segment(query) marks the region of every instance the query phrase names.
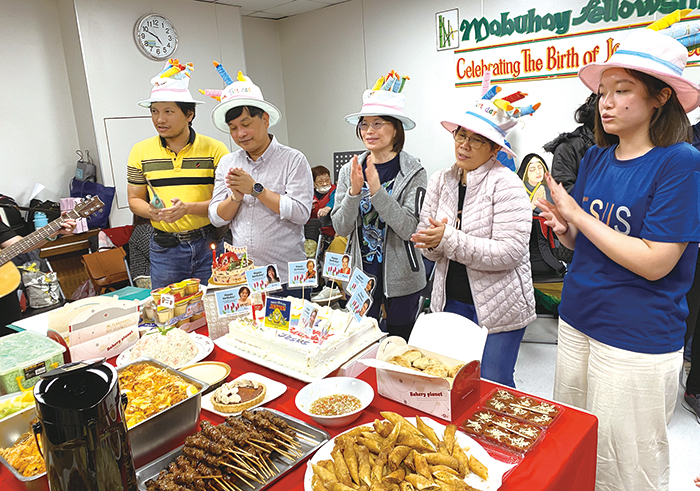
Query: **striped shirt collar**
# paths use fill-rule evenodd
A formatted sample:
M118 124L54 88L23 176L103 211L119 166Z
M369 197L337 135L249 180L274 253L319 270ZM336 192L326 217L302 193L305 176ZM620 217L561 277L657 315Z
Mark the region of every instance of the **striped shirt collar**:
M189 137L187 145L193 145L196 137L196 133L192 126L189 126ZM166 139L164 137L160 137L160 142L162 147L168 149L169 149Z

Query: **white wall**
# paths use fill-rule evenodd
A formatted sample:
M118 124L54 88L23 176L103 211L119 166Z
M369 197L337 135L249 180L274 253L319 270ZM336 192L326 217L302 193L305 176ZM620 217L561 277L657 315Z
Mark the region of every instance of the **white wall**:
M282 60L279 31L279 23L276 21L258 18L242 17L242 21L245 57L245 65L248 71L243 73L250 77L253 82L261 88L265 100L275 105L281 111L281 120L269 130L281 143L288 144L287 120L282 67Z
M333 152L362 148L351 127L344 122L343 115L360 110L362 91L371 86L377 78L392 69L411 77L404 90L407 99L406 113L417 122L417 128L407 133L405 150L421 159L429 174L454 162L454 147L451 137L439 124L452 110L464 108L480 95L478 87L456 88L453 51L436 51L435 13L459 7L460 19L485 16L489 20L499 18L501 12L510 12L510 18L523 14L534 7L540 15L571 9L575 17L587 2L583 0L543 0L517 4L508 0L494 0L487 2L436 0L429 2L414 0L352 0L345 3L280 21L280 37L290 145L304 151L312 164L329 163ZM531 152L539 153L550 163L552 155L544 153L542 146L563 131L571 131L577 126L572 114L591 92L576 78L503 84L504 95L520 90L529 94L524 103L543 102L535 116L524 118L524 124L512 130L507 138L520 158ZM551 34L548 30L538 34L516 35L505 38L490 37L483 45L535 39ZM594 25L585 23L568 31L577 32L615 25L611 23ZM700 68L688 68L685 75L696 82L700 79ZM629 24L653 20L634 16L617 24ZM471 41L460 48L475 46Z
M55 200L62 196L68 196L68 180L74 175L78 140L60 28L56 0L3 0L0 10L3 25L0 31L0 51L4 68L0 104L4 113L0 121L0 140L3 145L3 154L0 160L0 192L14 197L20 205L27 205L32 188L37 181L47 186L39 198Z
M323 165L332 170L332 152L362 149L364 145L354 136L354 128L345 122L343 117L360 109L362 92L366 85L362 11L362 3L356 0L289 18L280 22L280 36L288 131L290 145L304 152L312 166Z
M197 115L193 125L196 131L222 140L230 147L229 139L225 134L215 129L209 116L217 102L198 93L197 88L223 88L223 82L211 63L213 59L220 62L233 74L244 65L242 33L239 8L188 0L155 0L146 4L138 0L75 0L76 9L86 74L88 92L104 184L116 185L118 194L111 217L112 226L131 223L131 213L128 209L124 180L126 163L122 158L110 160L110 156L122 155L125 149L110 154L105 119L148 116L148 110L137 105L137 101L149 98L151 88L150 79L162 69L164 62L151 61L139 53L132 38L133 25L140 16L150 11L164 14L174 25L179 35L179 47L174 55L182 61L193 62L195 67L190 84L190 90L195 99L207 101L197 107ZM155 135L155 129L146 131L142 121L135 121L132 127L119 126L121 134L115 135L119 141L137 141Z

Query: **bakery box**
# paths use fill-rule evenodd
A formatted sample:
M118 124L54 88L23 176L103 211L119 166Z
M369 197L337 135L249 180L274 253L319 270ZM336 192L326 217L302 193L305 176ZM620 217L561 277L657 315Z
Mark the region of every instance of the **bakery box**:
M452 421L480 400L480 363L487 335L487 330L478 326L462 316L450 313L421 314L416 323L407 344L403 338L395 336L388 337L381 344L378 350L376 367L378 392L383 396L448 421ZM394 357L405 353L411 349L415 349L421 352L423 356L439 360L447 367L464 364L451 381L440 376L388 363Z

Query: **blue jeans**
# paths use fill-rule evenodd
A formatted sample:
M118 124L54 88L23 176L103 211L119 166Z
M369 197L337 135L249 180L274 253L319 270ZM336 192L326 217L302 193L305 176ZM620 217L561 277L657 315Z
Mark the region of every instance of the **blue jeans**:
M171 248L163 247L155 243L152 235L150 241L150 256L151 280L153 289L165 287L170 284L190 278L199 278L205 285L211 276L212 268L212 255L211 244L216 243L216 256L223 253L223 241L216 241L213 237L201 238L195 240L182 242Z
M520 344L525 332L525 326L523 328L511 331L488 334L481 363L481 374L482 378L515 388L514 371L519 351ZM468 304L447 298L443 311L452 312L467 318L478 324L476 313L474 305Z

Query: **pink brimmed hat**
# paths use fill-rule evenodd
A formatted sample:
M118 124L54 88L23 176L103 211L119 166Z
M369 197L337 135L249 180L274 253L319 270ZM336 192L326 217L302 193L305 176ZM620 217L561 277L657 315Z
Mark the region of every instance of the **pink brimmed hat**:
M199 104L203 104L203 101L194 100L189 90L190 75L193 70L193 63L188 63L183 65L176 59L169 59L165 64L164 68L158 75L151 79L152 88L151 95L149 99L138 102L141 107L149 108L153 102L179 102Z
M688 57L688 49L674 38L657 31L646 29L641 29L632 33L620 43L618 50L613 54L607 62L587 64L579 69L578 75L582 82L592 91L597 93L602 74L607 69L617 67L639 71L652 76L668 84L675 92L686 113L697 107L699 102L699 87L682 76Z

